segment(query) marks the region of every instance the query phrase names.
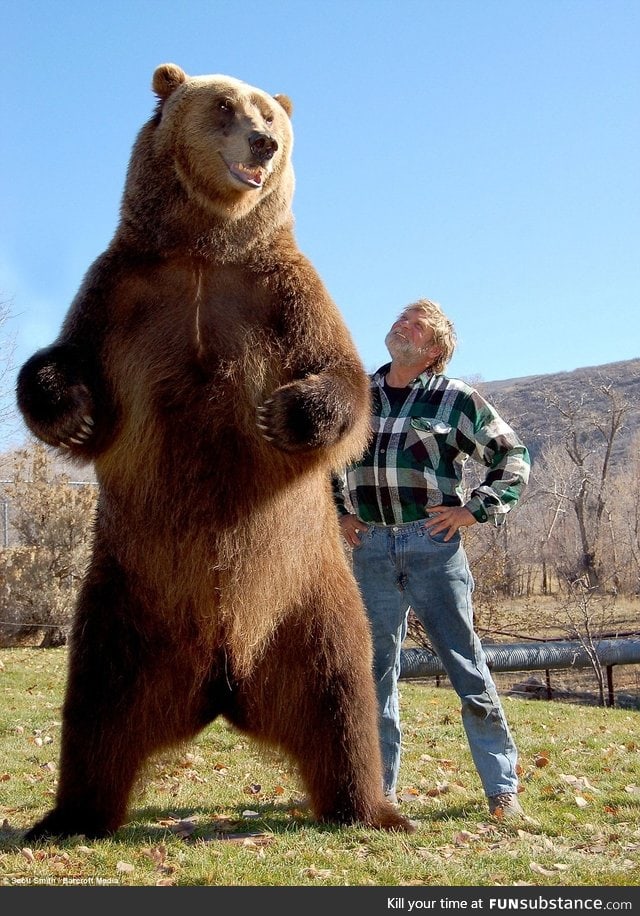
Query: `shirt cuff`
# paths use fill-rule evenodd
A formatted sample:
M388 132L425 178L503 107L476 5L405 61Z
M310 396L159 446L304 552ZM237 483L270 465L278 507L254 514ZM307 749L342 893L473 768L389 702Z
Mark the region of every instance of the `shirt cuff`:
M479 523L484 523L488 521L488 515L480 496L474 495L465 505L465 507Z

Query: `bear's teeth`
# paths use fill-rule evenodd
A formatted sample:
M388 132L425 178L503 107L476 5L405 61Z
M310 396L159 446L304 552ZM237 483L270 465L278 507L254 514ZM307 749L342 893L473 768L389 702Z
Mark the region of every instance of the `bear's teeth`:
M252 184L254 186L261 186L263 173L261 169L251 169L239 162L229 163L229 168L232 174L244 182Z

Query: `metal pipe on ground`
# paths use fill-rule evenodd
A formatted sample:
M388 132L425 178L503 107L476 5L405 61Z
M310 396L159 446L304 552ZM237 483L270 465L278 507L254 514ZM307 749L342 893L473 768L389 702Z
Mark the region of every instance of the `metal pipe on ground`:
M578 641L556 641L521 643L482 644L490 669L494 672L540 670L590 667L591 662L584 646ZM446 673L437 655L431 650L417 647L401 650L400 679L414 679L442 675ZM633 664L640 663L640 638L617 638L594 641L594 647L601 664L605 666Z

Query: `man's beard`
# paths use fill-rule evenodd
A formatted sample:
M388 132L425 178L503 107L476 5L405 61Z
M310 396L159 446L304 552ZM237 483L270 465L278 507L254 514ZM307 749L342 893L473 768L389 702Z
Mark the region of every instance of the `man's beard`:
M411 366L424 361L425 355L428 348L421 348L417 347L409 340L390 331L385 338L385 344L393 360L400 365L404 365Z

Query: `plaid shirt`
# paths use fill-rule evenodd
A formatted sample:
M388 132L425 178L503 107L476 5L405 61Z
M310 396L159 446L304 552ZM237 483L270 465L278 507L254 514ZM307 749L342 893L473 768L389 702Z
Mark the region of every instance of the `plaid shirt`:
M517 502L529 478L530 460L528 451L512 429L477 391L460 380L424 372L409 386L407 399L390 403L384 389L384 378L391 365L387 363L372 376L372 396L373 400L372 437L365 455L342 476L333 478L333 493L339 515L349 514L345 502L345 488L354 511L364 522L392 525L423 519L428 515L428 507L438 505L465 505L479 523L491 520L498 526ZM462 472L468 457L490 469L481 484L474 488L466 502L463 497Z

